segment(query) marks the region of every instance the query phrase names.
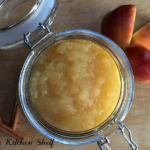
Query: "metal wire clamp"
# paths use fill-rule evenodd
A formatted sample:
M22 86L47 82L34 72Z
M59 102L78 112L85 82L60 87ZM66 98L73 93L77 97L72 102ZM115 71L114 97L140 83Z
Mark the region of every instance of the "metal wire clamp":
M26 36L24 33L24 41L27 47L32 50L32 48L33 50L35 46L39 44L39 43L50 35L52 34L52 33L49 26L41 24L42 23L39 23L39 27L37 28L44 28L42 29L46 30L47 34L34 44L33 46L30 44L29 37L31 33L29 31Z
M123 136L128 143L132 149L133 150L138 150L138 147L136 143L132 140L132 135L130 130L122 123L120 123L118 129L119 130L114 133L117 134L120 132L121 132ZM97 142L98 145L101 150L105 150L101 147L105 146L107 149L107 150L111 150L108 146L107 144L110 144L110 142L108 138L107 137L103 139L105 139L105 140L104 142L101 138L101 140ZM125 128L128 133L129 135L129 139L126 135L124 130Z

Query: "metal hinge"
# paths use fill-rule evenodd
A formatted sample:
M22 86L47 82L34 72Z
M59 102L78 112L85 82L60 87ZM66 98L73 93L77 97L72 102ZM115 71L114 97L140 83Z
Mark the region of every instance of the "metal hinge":
M52 34L52 33L49 26L41 24L40 22L38 28L44 28L42 29L46 30L47 34L34 44L33 46L31 45L29 39L30 33L29 31L26 36L24 33L24 41L27 47L32 50L33 48L34 50L34 47L47 37Z
M104 142L103 140L98 141L97 143L100 149L103 150L105 149L101 148L104 146L108 149L106 150L111 150L107 144L110 144L110 142L108 138L106 138L108 137L104 138Z

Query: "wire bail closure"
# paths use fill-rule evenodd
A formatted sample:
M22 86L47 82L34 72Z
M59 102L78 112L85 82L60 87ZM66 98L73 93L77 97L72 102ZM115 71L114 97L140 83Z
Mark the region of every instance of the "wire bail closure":
M133 150L138 150L138 146L132 139L132 135L130 130L122 123L120 123L118 129L119 130L114 133L117 134L120 132L121 132L123 136L128 143L132 149ZM101 140L97 142L98 146L99 146L100 150L105 150L101 147L105 146L107 149L107 150L111 150L107 144L110 144L110 142L108 138L107 137L103 139L105 139L105 141ZM128 131L129 137L129 139L126 135L124 129L126 129Z
M128 126L126 126L122 123L121 122L118 128L119 130L114 133L117 134L120 132L121 132L125 139L131 147L132 149L133 150L138 150L138 146L132 139L132 135L131 131L126 127ZM128 132L129 136L129 138L127 137L124 131L125 128Z
M46 30L47 34L34 44L33 46L30 44L29 37L31 33L29 32L25 35L24 33L24 40L25 44L29 49L33 50L36 45L37 45L46 38L50 35L52 34L52 33L49 26L45 25L44 25L41 23L40 22L38 28L44 28L42 29Z

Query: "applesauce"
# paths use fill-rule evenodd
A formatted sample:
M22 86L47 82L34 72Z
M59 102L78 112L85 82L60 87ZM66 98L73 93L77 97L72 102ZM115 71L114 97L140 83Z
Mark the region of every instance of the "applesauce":
M35 64L31 74L30 82L31 88L31 94L32 102L35 107L37 111L43 119L53 126L63 130L70 131L82 131L86 130L91 129L104 122L111 114L114 110L118 102L120 94L121 85L120 80L120 76L119 71L115 62L111 56L101 47L92 42L85 40L69 40L57 44L49 49L44 53L42 55Z

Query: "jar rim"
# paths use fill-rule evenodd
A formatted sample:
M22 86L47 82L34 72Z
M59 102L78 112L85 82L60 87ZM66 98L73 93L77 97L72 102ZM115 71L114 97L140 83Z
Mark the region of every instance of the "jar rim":
M88 144L89 143L95 142L103 138L115 129L117 125L123 121L129 111L130 107L131 107L134 89L134 81L132 71L128 60L122 50L112 41L106 37L93 31L81 29L70 29L68 30L63 30L55 33L49 37L49 40L34 49L30 54L26 60L23 67L20 75L19 84L19 95L21 104L24 112L30 123L42 134L47 137L51 139L53 139L57 142L65 144L76 145ZM29 75L27 76L32 67L31 62L33 65L33 56L37 57L37 54L39 57L40 52L48 47L53 46L49 44L56 44L59 40L59 42L65 40L72 39L76 39L78 35L81 38L88 39L90 38L94 40L96 43L96 41L104 45L108 45L106 46L111 50L115 51L115 53L116 57L120 57L119 60L124 74L123 77L124 82L122 85L123 87L122 92L125 92L123 97L124 99L120 102L122 103L117 111L116 118L109 118L109 119L105 124L105 126L101 130L97 128L89 132L89 136L86 137L87 133L83 134L82 138L70 136L68 139L69 135L70 134L59 135L55 135L55 130L53 131L51 130L49 134L49 131L48 126L43 127L44 122L39 122L37 118L36 117L35 112L31 111L31 107L28 100L30 99L26 97L27 87L26 89L27 84L27 80L29 80ZM30 68L29 66L30 63Z

